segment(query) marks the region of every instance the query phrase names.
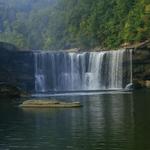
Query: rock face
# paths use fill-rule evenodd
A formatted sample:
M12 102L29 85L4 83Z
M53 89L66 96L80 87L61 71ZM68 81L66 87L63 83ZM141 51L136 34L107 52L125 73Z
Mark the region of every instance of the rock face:
M150 48L142 48L140 49L135 49L133 52L133 79L135 84L140 87L145 87L150 88Z
M34 60L32 52L28 51L20 51L14 46L10 44L0 42L0 83L13 86L13 87L17 87L17 88L27 92L32 92L32 91L34 88Z

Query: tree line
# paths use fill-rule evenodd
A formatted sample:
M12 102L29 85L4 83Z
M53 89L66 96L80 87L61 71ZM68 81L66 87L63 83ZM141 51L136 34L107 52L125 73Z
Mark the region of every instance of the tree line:
M135 43L143 41L150 38L150 4L149 0L4 0L0 0L0 41L8 42L14 44L19 47L23 49L48 49L53 50L75 48L85 48L89 49L97 47L102 48L115 48L119 47L122 43Z

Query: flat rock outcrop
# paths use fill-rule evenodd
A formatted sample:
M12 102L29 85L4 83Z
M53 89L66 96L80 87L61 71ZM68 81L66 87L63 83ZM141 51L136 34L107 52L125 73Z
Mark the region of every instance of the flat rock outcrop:
M81 104L78 102L64 102L56 100L26 100L28 101L24 101L22 104L18 105L23 108L68 108L77 107L81 107Z

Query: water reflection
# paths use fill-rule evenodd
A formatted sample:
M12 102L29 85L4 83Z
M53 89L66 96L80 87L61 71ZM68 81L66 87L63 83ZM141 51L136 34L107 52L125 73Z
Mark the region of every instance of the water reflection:
M0 118L1 116L0 125L0 149L12 149L16 150L25 149L38 149L40 150L44 148L46 150L50 149L55 150L64 150L68 149L79 150L97 150L95 149L104 150L149 150L150 146L149 142L150 128L150 120L149 116L150 110L149 111L150 102L148 101L149 93L145 94L145 99L141 100L143 98L142 93L124 94L111 94L84 96L79 96L59 97L61 100L66 99L69 101L72 100L79 100L83 104L83 108L71 109L54 109L22 109L15 107L6 107L0 110Z
M138 92L140 91L135 92L133 96L134 98L134 111L135 129L134 127L135 133L135 149L138 150L150 150L150 118L150 90L141 90L143 91Z

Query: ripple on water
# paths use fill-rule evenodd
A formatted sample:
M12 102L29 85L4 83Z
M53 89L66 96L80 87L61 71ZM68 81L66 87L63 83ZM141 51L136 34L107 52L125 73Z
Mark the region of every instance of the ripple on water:
M71 100L79 100L83 105L83 107L78 109L50 109L44 110L46 109L23 110L16 107L11 110L5 109L0 109L1 118L0 121L0 150L65 150L67 149L74 150L141 150L142 146L146 145L146 150L150 149L149 137L150 133L145 127L150 127L150 122L147 114L150 114L150 106L149 97L139 96L140 92L138 95L126 94L119 93L117 94L91 95L90 96L60 97L63 101L64 99ZM137 144L136 148L133 147ZM144 97L146 99L141 99Z

